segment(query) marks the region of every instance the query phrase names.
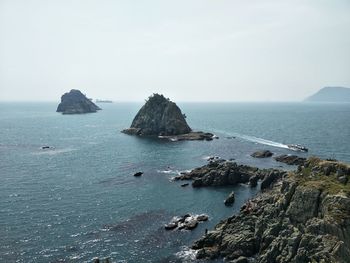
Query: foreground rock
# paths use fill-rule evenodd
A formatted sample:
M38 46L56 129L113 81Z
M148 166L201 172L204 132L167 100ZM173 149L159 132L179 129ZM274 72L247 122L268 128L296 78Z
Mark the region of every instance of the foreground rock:
M289 165L303 165L306 160L306 158L301 157L294 155L281 155L276 157L275 156L275 160L279 162L285 163Z
M192 180L192 187L218 186L222 186L235 185L242 183L247 184L249 181L252 187L256 186L258 179L264 180L266 178L274 177L269 179L269 183L266 183L266 187L269 187L276 180L283 177L287 173L284 171L273 169L258 169L258 168L245 165L240 165L236 163L231 161L227 161L223 159L216 159L218 160L208 162L210 163L204 166L194 169L188 173L183 173L180 175L175 177L174 180Z
M69 92L64 94L61 98L61 102L58 106L56 111L58 112L62 112L64 114L76 114L89 113L93 113L101 109L83 94L78 90L73 89Z
M263 263L274 262L349 262L350 254L350 166L339 162L325 161L315 158L310 158L295 172L280 180L269 190L264 192L257 197L247 202L242 208L240 213L220 222L215 229L193 244L192 248L198 250L197 258L223 258L231 262L259 262ZM338 178L344 176L347 180L346 184L340 183Z
M209 218L206 214L196 215L186 214L186 215L178 217L174 217L169 223L164 226L165 229L168 230L172 230L176 229L180 230L184 229L185 230L192 230L197 227L199 222L207 221Z
M262 150L264 151L259 151L255 152L252 154L251 155L252 157L257 158L267 158L272 156L274 154L271 151L267 150Z
M212 133L197 132L193 132L185 120L186 117L175 103L166 98L162 95L158 94L153 94L146 102L136 115L132 122L131 127L122 131L124 133L129 135L150 136L158 136L162 138L174 141L189 140L211 140L215 137Z

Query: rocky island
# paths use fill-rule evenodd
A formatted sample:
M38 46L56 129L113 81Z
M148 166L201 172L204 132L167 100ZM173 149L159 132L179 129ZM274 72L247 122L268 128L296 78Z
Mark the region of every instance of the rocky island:
M186 116L181 111L179 107L173 102L159 94L152 94L136 115L132 122L131 127L122 131L122 132L130 135L147 136L158 136L159 138L168 139L173 141L186 140L211 140L215 137L212 133L197 132L193 132L185 120Z
M350 103L350 88L340 87L324 87L314 94L305 99L305 101L310 102L323 102L342 103L347 102L345 103Z
M58 112L62 112L62 114L73 114L92 113L97 111L102 109L100 108L96 105L82 93L78 90L72 89L70 92L63 94L61 98L61 102L58 106L56 111Z
M274 178L261 194L247 202L241 209L240 213L222 221L211 231L193 244L192 248L197 250L196 258L201 259L207 259L224 258L229 262L241 263L246 262L294 262L298 263L309 262L349 262L350 254L350 165L339 162L333 160L329 161L311 157L298 167L296 171L282 174L274 173L266 174L263 181L275 174ZM201 178L209 176L210 171L203 173L208 175L200 176L203 167L196 170L197 177ZM245 168L250 174L254 170Z

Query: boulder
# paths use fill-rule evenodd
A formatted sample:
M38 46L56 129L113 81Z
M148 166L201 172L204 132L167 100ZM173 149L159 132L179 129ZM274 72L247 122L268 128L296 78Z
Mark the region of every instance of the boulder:
M136 177L141 177L139 176L143 175L143 172L137 172L133 175Z
M252 157L257 158L265 158L270 157L274 154L271 151L267 150L261 150L263 151L259 151L252 153L254 154L251 154Z
M76 114L89 113L93 113L101 109L83 94L78 90L72 89L70 92L63 94L61 98L61 102L58 106L56 111L61 113L64 114Z
M224 204L227 206L232 206L235 200L235 193L232 191L226 199L225 198Z
M199 221L207 221L209 219L208 215L202 214L200 215L199 215L195 218Z

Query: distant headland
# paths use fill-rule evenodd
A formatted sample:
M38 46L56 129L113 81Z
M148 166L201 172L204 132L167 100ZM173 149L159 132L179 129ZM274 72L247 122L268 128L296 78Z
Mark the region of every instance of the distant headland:
M57 108L57 112L62 112L62 114L73 114L92 113L97 111L102 109L96 105L82 93L79 90L73 89L70 92L63 94L61 98L61 102L58 106Z
M314 94L305 99L305 101L310 102L349 102L350 104L350 88L340 87L324 87Z
M149 136L157 136L160 138L168 139L173 141L182 140L213 140L214 135L210 133L198 132L193 132L185 120L186 116L181 111L179 107L169 99L160 94L152 94L136 115L132 122L131 127L122 131L122 132L130 135Z

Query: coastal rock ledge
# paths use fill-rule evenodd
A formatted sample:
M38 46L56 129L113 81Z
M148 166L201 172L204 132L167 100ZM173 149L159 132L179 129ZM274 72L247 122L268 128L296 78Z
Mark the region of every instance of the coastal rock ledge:
M350 254L350 165L334 161L327 161L312 157L295 171L277 181L272 188L263 192L255 198L247 202L241 209L240 213L220 222L215 228L193 244L192 248L197 250L197 258L225 258L225 262L257 262L261 263L276 262L293 262L297 263L312 262L349 262Z
M154 94L148 98L148 99L141 109L138 112L132 122L131 127L122 131L124 133L129 135L148 136L157 136L160 138L168 139L173 141L184 140L213 140L214 135L210 133L198 132L193 132L185 120L186 116L181 111L179 107L173 102L159 94Z
M93 113L101 109L96 105L82 93L78 90L72 89L70 92L63 94L61 98L61 102L58 106L56 111L58 112L62 112L62 114L76 114L89 113Z

